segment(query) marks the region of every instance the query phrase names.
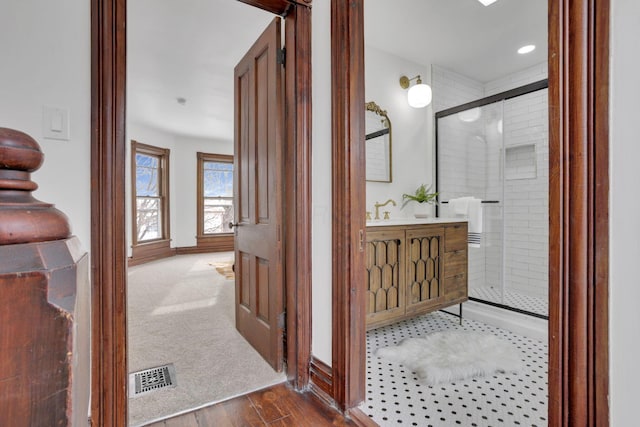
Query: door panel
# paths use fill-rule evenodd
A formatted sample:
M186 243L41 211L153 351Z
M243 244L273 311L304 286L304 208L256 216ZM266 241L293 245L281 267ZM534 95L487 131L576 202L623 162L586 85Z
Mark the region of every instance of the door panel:
M250 307L250 293L249 289L250 259L249 255L241 252L236 255L236 259L241 259L240 266L240 270L238 270L238 263L236 262L235 272L236 274L236 286L240 286L240 291L238 295L237 301L241 304L247 307Z
M263 321L268 322L269 316L269 264L268 260L257 258L257 278L256 282L257 298L257 317Z
M240 212L236 222L249 222L249 185L250 181L249 176L250 170L246 156L241 156L242 153L249 153L249 73L247 69L243 69L241 75L236 77L236 84L240 87L235 89L236 93L235 102L235 127L241 126L243 127L235 130L235 162L240 164L234 165L235 176L234 180L238 190L234 191L237 205L235 211Z
M235 68L235 197L237 202L235 236L236 262L236 327L252 346L278 371L282 369L283 349L283 332L279 320L283 312L284 290L282 254L282 152L284 145L282 130L283 111L282 80L283 67L277 60L280 45L280 18L275 18Z

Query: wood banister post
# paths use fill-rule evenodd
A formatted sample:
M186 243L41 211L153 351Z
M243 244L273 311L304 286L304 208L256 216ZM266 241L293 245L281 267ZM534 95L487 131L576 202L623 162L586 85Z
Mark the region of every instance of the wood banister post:
M70 228L66 216L50 204L41 202L33 198L31 192L37 189L37 184L30 180L30 173L38 169L42 164L44 156L37 142L27 134L16 130L5 128L0 128L0 245L39 242L63 239L70 236Z
M88 259L77 238L70 236L70 227L66 216L51 204L38 201L31 194L38 186L30 180L30 173L38 169L43 161L43 154L35 140L22 132L0 127L0 426L55 426L87 425L90 377L90 288L88 278Z

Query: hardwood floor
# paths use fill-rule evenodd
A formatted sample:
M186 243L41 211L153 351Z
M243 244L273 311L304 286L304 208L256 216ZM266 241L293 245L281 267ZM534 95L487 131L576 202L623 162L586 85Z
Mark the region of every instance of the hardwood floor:
M286 384L280 384L245 395L179 416L149 425L147 427L263 427L278 427L293 426L298 427L345 426L357 426L353 422L347 419L336 410L327 406L311 393L297 393Z

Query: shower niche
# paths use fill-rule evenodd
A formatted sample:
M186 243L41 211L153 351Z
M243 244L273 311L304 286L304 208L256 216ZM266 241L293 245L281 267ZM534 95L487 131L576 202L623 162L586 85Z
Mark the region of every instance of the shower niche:
M454 198L472 196L482 200L483 219L480 247L470 247L468 255L468 277L469 299L544 318L548 317L548 90L547 80L543 80L505 92L441 111L436 113L436 182L439 199L438 216L449 216L447 202Z

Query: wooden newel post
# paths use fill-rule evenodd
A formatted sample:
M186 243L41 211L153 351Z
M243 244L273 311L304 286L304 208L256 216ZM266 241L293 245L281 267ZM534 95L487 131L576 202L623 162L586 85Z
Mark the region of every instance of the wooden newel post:
M87 426L90 383L90 296L88 258L76 237L72 237L66 216L51 205L34 199L30 193L38 187L30 178L30 173L42 166L43 155L38 144L30 136L12 129L0 128L0 426Z

